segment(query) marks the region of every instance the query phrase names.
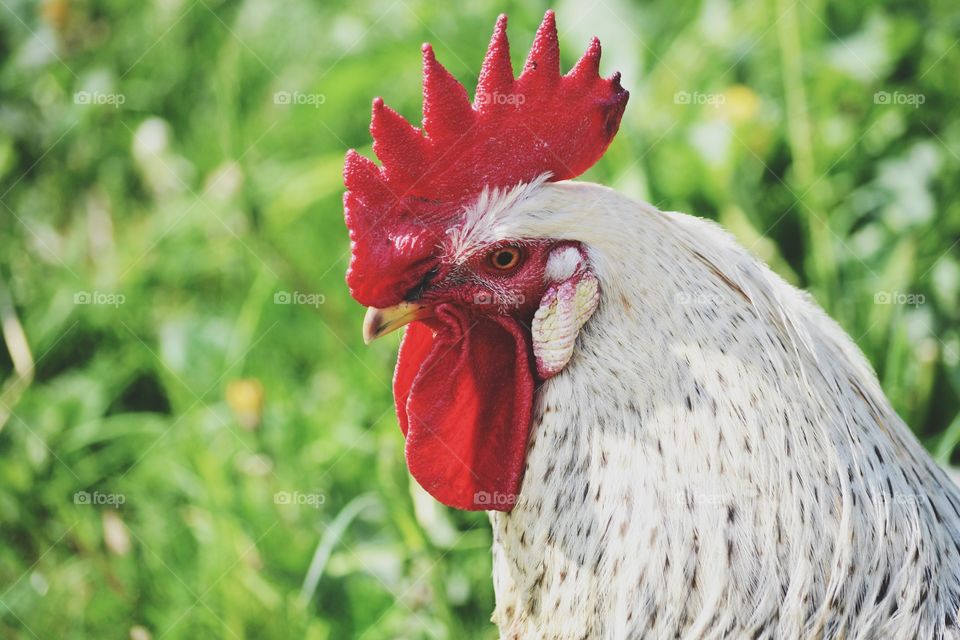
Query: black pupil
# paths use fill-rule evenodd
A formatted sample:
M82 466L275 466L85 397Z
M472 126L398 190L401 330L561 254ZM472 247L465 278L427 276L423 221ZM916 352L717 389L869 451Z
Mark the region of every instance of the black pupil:
M514 258L514 253L505 250L500 252L495 256L495 260L498 266L503 267L507 267L513 262Z

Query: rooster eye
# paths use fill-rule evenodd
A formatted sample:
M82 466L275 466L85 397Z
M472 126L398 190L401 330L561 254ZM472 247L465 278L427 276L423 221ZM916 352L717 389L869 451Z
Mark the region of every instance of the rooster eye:
M498 249L492 252L488 257L490 263L495 269L503 271L512 269L519 264L521 257L521 251L518 247L510 246L506 246Z

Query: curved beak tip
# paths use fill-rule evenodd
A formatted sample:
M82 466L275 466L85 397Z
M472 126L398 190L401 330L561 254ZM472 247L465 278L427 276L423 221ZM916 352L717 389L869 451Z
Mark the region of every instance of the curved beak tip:
M369 344L375 339L392 332L424 316L424 306L405 302L394 306L382 309L372 307L368 308L364 318L362 331L364 343Z
M362 331L363 339L365 344L369 344L374 340L381 335L382 317L381 310L372 307L367 309L363 322Z

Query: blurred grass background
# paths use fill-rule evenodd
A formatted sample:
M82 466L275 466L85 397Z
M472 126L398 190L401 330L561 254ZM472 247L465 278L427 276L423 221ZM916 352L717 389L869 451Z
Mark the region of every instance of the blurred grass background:
M480 0L451 7L423 0L285 1L152 0L0 1L0 378L0 638L493 638L489 538L485 515L446 511L410 484L389 388L396 338L364 348L360 339L361 308L349 299L343 281L348 249L340 202L342 156L351 145L369 154L369 100L379 94L414 122L420 116L420 42L431 41L444 64L472 90L496 14L508 12L515 69L519 69L547 3ZM896 408L940 460L950 459L960 438L960 308L960 86L960 10L955 1L704 0L695 2L602 0L556 3L564 63L570 67L595 33L604 43L604 74L619 69L632 96L618 138L602 162L585 176L656 204L719 220L792 283L808 288L867 352Z

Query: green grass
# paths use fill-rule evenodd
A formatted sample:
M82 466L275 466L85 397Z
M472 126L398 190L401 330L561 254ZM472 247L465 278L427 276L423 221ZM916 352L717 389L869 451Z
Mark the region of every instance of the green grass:
M406 471L389 387L397 339L362 346L361 311L342 284L348 249L340 202L342 156L350 146L369 154L369 103L378 94L414 121L420 110L419 43L431 40L440 59L472 90L496 13L508 12L515 68L519 69L546 4L479 1L452 10L425 0L351 2L174 0L152 3L6 0L0 10L0 347L0 632L3 638L493 638L489 535L485 515L447 511L414 487ZM867 352L896 408L939 459L948 460L960 439L960 127L956 70L960 64L960 12L951 2L831 2L776 0L638 3L604 0L591 8L573 1L556 4L565 66L571 65L594 33L604 41L604 72L621 69L632 96L619 137L602 162L585 176L661 206L718 219L787 279L810 290ZM295 292L301 304L278 304Z

